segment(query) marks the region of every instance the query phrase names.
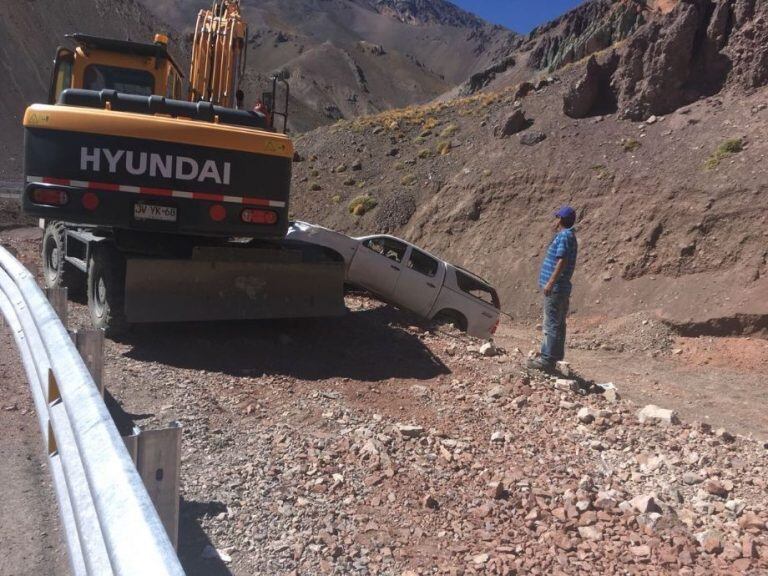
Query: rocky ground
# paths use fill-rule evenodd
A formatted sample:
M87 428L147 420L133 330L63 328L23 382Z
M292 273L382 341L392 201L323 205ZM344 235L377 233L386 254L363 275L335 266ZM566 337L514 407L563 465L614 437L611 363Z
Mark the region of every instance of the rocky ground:
M522 342L504 326L497 357L480 355L477 344L459 335L430 331L409 317L360 295L349 295L350 314L341 320L147 327L118 342L107 341L106 383L119 405L118 415L152 429L177 419L184 425L180 555L188 574L617 574L760 574L768 572L768 495L765 472L768 448L761 442L663 412L641 423L638 414L643 405L580 387L581 377L554 379L525 371ZM37 232L17 230L3 233L2 241L33 267L37 264ZM70 310L74 326L86 325L84 306L74 301ZM670 349L659 358L678 359ZM644 338L626 340L634 348ZM620 394L631 385L619 383Z

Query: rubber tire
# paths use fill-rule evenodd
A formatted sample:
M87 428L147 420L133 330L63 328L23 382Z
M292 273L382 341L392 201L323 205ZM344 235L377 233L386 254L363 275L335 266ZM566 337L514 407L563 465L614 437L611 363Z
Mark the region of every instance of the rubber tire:
M433 321L436 325L449 324L460 331L465 332L467 331L467 322L463 315L453 310L443 310L436 314Z
M46 226L42 242L41 255L43 266L43 280L46 288L58 288L67 287L69 296L82 294L85 287L85 275L79 270L65 261L64 256L66 252L66 229L63 223L55 222Z
M125 285L126 263L124 256L110 244L98 244L93 248L88 264L87 293L88 306L93 326L97 329L103 330L108 337L117 336L125 333L129 327L125 317L124 303L125 299Z

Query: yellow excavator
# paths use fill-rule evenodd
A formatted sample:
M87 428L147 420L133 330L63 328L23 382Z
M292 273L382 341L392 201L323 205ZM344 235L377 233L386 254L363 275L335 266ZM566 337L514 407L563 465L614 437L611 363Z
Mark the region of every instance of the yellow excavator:
M67 286L72 293L85 288L93 324L112 334L122 331L132 323L340 315L343 311L343 259L332 251L286 241L293 146L287 135L289 85L276 77L251 110L245 110L242 85L246 62L248 31L237 0L216 0L210 9L200 11L195 28L187 90L181 69L168 51L168 38L160 34L149 44L78 34L69 35L75 47L56 50L48 104L32 104L25 112L25 187L22 204L27 214L40 218L44 229L42 253L46 286ZM281 110L274 109L278 90L285 99ZM280 133L275 126L275 117L283 120Z

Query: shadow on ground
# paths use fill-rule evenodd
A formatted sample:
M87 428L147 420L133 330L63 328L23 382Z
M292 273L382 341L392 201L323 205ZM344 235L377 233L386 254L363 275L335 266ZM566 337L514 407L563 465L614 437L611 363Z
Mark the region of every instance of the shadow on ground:
M227 510L226 506L220 502L205 502L187 501L182 498L180 502L180 514L178 555L187 576L231 576L231 572L220 558L202 558L202 552L208 546L215 547L201 526L200 519L205 516L214 516Z
M340 318L305 320L288 320L137 326L122 341L132 347L125 355L136 360L160 363L180 368L218 372L238 376L282 375L310 381L338 377L374 382L394 378L427 380L450 371L425 345L418 336L400 328L413 323L413 318L390 307L385 306L361 311L351 312Z

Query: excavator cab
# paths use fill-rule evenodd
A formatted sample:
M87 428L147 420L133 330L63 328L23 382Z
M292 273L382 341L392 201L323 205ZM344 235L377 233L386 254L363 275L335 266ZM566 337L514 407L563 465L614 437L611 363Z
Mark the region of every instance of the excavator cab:
M153 44L149 44L103 38L82 34L67 35L76 42L75 50L61 47L57 50L50 86L48 102L53 105L65 89L75 88L98 91L113 90L126 94L145 96L158 95L177 100L183 98L182 73L167 49L167 36L158 33Z

